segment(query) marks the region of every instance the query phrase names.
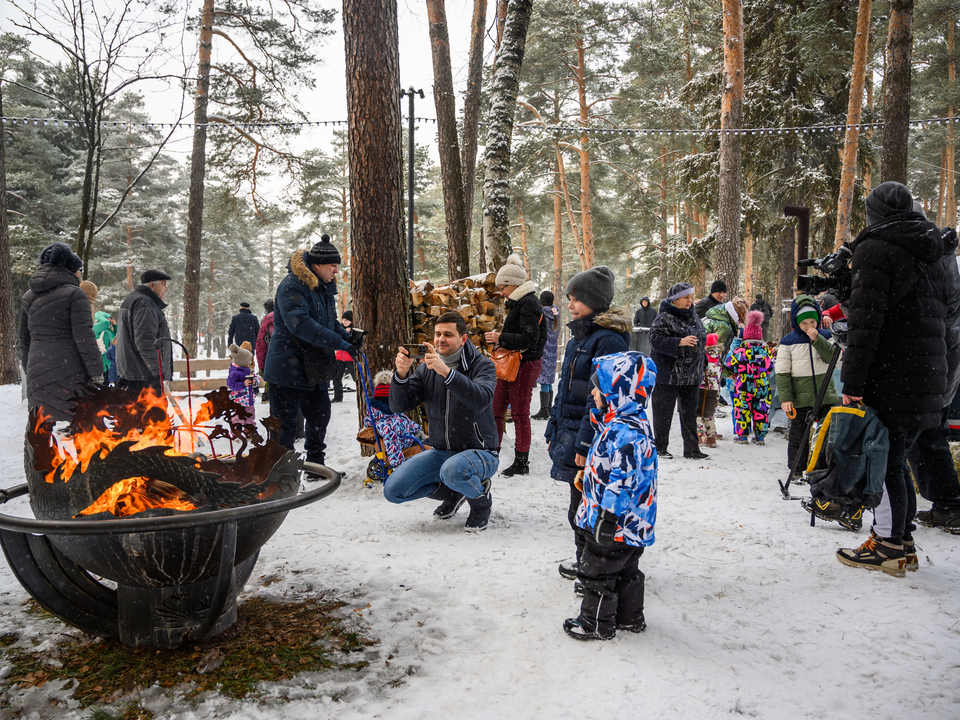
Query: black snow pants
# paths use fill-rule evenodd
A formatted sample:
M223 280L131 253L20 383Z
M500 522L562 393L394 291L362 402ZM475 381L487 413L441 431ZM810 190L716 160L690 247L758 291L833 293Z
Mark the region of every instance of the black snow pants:
M584 597L578 619L584 629L602 634L613 634L617 624L633 625L643 621L644 591L644 574L639 570L638 561L644 549L619 542L607 547L597 544L589 532L578 529L584 546L580 559L578 579L584 587Z

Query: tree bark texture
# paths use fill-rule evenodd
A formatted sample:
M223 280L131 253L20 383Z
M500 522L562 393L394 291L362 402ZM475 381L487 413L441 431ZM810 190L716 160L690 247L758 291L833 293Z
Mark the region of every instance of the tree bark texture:
M205 152L207 129L207 108L209 92L214 14L214 0L204 0L201 21L198 60L198 81L195 105L193 145L192 149L185 256L185 273L183 295L183 326L182 341L191 357L196 355L199 320L200 275L202 234L202 218L204 202Z
M742 179L742 137L734 131L741 128L744 79L743 12L741 0L723 0L724 64L721 118L720 156L716 253L716 277L726 282L729 297L737 296L739 290L741 201Z
M16 319L19 304L13 294L12 268L10 252L6 189L5 141L6 127L0 123L0 384L11 384L19 382L17 343L18 331ZM2 82L0 82L0 117L3 117L3 107Z
M434 97L437 116L438 134L438 148L441 170L442 191L444 203L447 246L448 280L452 281L469 275L469 254L464 201L464 191L460 152L456 124L456 107L450 57L450 48L444 0L427 0L427 5L434 77Z
M474 8L471 23L471 39L468 66L467 88L464 100L464 111L463 134L461 148L461 160L466 230L468 246L472 231L473 210L475 194L476 164L482 89L483 54L485 22L487 7L486 0L474 0Z
M562 303L563 293L564 288L563 283L562 221L562 206L559 170L554 176L553 207L554 230L553 235L553 274L552 291L558 308Z
M519 79L525 48L526 36L532 9L532 0L510 0L501 44L497 52L496 65L492 83L485 156L484 203L483 215L485 252L487 268L499 269L512 251L509 229L510 193L509 185L512 132L519 86Z
M859 138L859 124L861 119L867 55L869 48L869 32L872 13L872 0L859 0L857 29L847 115L845 138L842 159L841 179L839 196L835 237L835 248L839 248L841 244L851 239L851 221L855 187Z
M344 0L343 7L348 115L348 139L352 264L352 291L355 326L369 331L363 349L373 372L392 367L398 345L410 339L410 302L403 237L403 187L397 6L396 0Z
M956 182L955 165L955 131L953 119L955 115L955 108L952 100L948 108L947 142L944 149L945 157L945 212L943 222L937 215L937 223L943 227L955 227L957 219L957 205L955 187ZM948 55L951 59L948 66L949 97L953 98L956 90L956 65L954 60L955 44L955 20L952 14L947 17L947 41Z
M780 266L777 299L778 305L774 307L774 329L778 332L777 337L781 337L786 334L789 329L789 325L785 325L782 321L782 313L780 308L783 300L794 298L794 285L796 269L796 244L795 229L792 224L784 229L780 238Z
M894 181L907 184L907 168L911 80L913 0L891 0L886 55L886 65L883 119L884 129L881 159L881 182Z
M581 219L584 253L588 267L594 267L594 236L592 228L590 173L589 136L585 131L580 134L579 156L580 154ZM584 40L582 34L578 34L576 38L577 62L575 74L578 90L578 99L581 127L585 129L589 126L589 108L586 95L586 77Z

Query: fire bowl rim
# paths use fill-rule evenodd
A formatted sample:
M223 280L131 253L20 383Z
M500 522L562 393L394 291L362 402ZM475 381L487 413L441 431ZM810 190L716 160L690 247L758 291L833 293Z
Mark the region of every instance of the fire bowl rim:
M0 529L14 532L45 535L108 535L157 532L220 524L227 522L284 512L307 505L324 498L335 492L342 482L342 474L326 466L310 463L310 472L327 478L327 482L315 490L273 501L268 500L254 504L197 513L193 511L174 516L109 520L43 520L0 514ZM28 484L23 484L0 490L0 505L29 493Z

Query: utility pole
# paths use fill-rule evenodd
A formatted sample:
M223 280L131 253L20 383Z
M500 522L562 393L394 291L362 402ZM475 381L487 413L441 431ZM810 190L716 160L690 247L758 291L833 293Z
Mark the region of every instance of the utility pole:
M408 139L408 229L407 233L408 251L408 270L410 279L414 279L414 147L414 134L415 130L414 109L415 95L419 94L422 100L425 96L422 89L416 90L411 86L408 90L401 89L401 98L409 96Z

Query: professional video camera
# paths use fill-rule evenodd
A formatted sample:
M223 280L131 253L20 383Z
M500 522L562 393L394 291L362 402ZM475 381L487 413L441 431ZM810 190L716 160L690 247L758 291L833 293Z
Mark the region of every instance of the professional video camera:
M845 243L836 251L822 258L811 258L799 261L798 265L802 267L812 267L824 276L800 274L797 278L797 289L801 292L815 296L827 290L831 290L840 304L849 299L852 282L852 275L849 263L852 256L852 250Z

